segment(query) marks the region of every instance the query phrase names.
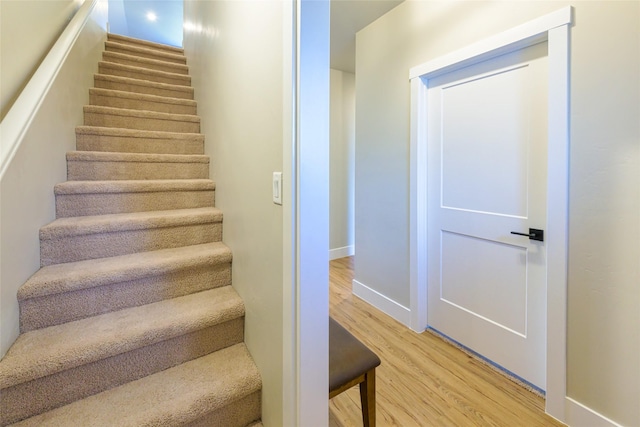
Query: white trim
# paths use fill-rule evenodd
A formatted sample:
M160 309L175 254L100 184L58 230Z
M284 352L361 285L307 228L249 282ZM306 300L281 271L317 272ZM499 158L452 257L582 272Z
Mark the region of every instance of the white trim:
M566 421L568 425L575 426L604 427L623 427L623 426L571 398L567 396L566 401Z
M384 295L369 287L354 279L352 282L352 293L359 298L381 311L390 316L408 328L411 320L411 313L409 309L392 300Z
M427 106L427 89L420 79L411 79L411 112L410 177L410 262L409 268L411 321L410 328L419 333L425 330L427 325L427 254L428 243L427 238L427 160L426 127L423 120L419 120L420 114L426 114Z
M431 78L471 64L486 60L533 45L546 39L546 33L551 29L572 23L572 8L568 6L561 9L491 37L479 41L464 48L411 68L409 74L409 78L426 77Z
M569 25L552 29L548 35L549 80L548 115L548 156L547 207L547 368L546 412L562 421L565 415L563 401L566 395L567 297L568 229L569 147L569 121L570 113L569 90L569 45Z
M295 202L293 224L295 244L295 271L294 286L297 352L296 357L297 381L296 387L297 397L295 426L318 425L328 425L328 319L329 306L328 302L329 192L329 34L330 9L328 1L296 0L296 33L295 70L296 90L294 144L291 152L294 157L292 190L295 194Z
M298 235L297 228L297 183L298 179L297 146L298 142L297 129L297 102L298 80L297 74L298 16L297 5L293 2L282 2L283 20L283 125L283 184L283 192L285 199L282 210L283 242L283 331L282 383L282 423L283 427L295 426L298 420L299 406L298 320L297 316L298 304L297 290L298 270L297 257L298 253L297 240Z
M544 41L548 40L549 86L548 174L547 251L547 370L546 413L562 421L565 419L566 373L567 257L568 233L569 73L569 27L572 21L572 8L569 6L464 48L411 69L410 210L410 262L411 328L416 331L424 330L427 325L427 240L426 226L427 212L426 193L427 177L426 154L427 142L425 124L420 118L426 116L426 99L428 79L445 73Z
M350 256L352 256L355 254L354 245L348 245L350 246L346 246L332 249L329 250L329 260L332 260Z
M4 175L5 171L13 158L37 112L77 39L99 0L88 0L78 10L29 81L0 124L0 180Z

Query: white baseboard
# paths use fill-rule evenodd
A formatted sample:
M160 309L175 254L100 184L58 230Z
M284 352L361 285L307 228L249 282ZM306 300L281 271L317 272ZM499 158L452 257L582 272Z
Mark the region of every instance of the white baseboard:
M411 313L409 309L401 305L376 291L361 283L356 280L353 280L352 285L352 290L353 294L408 327L409 327L411 319Z
M613 421L593 410L569 397L565 397L566 407L566 422L569 426L582 427L621 427L623 426Z
M331 249L329 251L329 260L332 260L350 256L353 256L355 252L354 249L354 245L350 245L348 246Z

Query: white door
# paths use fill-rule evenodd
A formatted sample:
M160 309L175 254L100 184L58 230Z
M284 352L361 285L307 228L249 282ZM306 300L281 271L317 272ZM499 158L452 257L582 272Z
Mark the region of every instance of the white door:
M430 79L428 83L428 218L428 325L536 386L544 390L546 374L546 243L510 232L529 233L530 228L544 230L546 224L547 148L547 43L543 43Z

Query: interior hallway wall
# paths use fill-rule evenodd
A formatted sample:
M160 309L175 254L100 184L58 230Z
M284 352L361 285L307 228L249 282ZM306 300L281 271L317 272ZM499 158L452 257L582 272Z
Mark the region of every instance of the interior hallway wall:
M355 241L358 251L355 264L355 279L400 307L409 308L409 204L410 68L569 5L575 8L575 24L571 29L571 93L569 234L567 387L569 397L617 423L631 426L640 423L640 245L640 1L530 1L508 2L478 1L406 1L357 34L356 78L356 170Z
M206 1L185 0L185 28L184 43L205 139L205 152L211 156L211 178L216 181L216 204L224 213L223 240L233 251L233 286L243 298L246 310L245 341L262 375L262 421L266 427L326 425L328 421L326 384L328 380L328 314L329 157L329 2L308 0L297 3L275 0L259 1ZM272 202L272 172L283 171L282 206Z
M211 157L210 177L216 182L216 206L223 211L223 241L233 252L233 286L243 298L246 308L245 341L261 373L263 381L263 423L269 426L283 425L283 289L283 207L272 203L272 171L283 171L284 112L284 80L283 5L278 1L251 2L241 1L186 1L184 13L185 25L184 44L205 140L205 153ZM286 207L291 201L285 200Z
M354 202L355 138L355 74L331 69L330 76L330 218L329 258L334 259L354 255Z
M76 12L85 0L53 0L45 1L31 0L9 1L0 1L0 49L1 53L0 68L0 120L4 117L41 62Z
M93 76L97 71L106 38L106 10L95 8L68 55L37 111L18 148L13 159L0 179L0 357L5 353L18 336L19 326L17 295L18 289L40 266L39 228L55 219L54 184L66 181L66 152L75 150L75 126L83 124L83 106L89 102L89 88L93 86ZM2 33L2 70L4 79L5 62L13 57L9 51L5 57L4 42L24 36L23 29L29 28L32 17L41 13L34 11L42 1L24 1L30 6L4 8L7 3L24 3L0 1L3 22ZM5 77L13 81L23 81L25 69L17 68L10 71L19 75ZM4 19L17 25L4 26Z

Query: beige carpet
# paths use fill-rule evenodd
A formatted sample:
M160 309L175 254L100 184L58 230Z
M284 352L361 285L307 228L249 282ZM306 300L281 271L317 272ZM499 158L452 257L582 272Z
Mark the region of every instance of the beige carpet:
M77 150L67 154L67 181L55 186L56 220L40 229L41 267L18 291L21 335L0 362L0 425L37 426L261 426L261 378L244 344L244 304L231 285L231 251L222 241L223 212L214 207L215 185L209 178L209 157L204 154L204 141L184 54L181 49L109 34L88 107L84 107L84 125L76 128Z

